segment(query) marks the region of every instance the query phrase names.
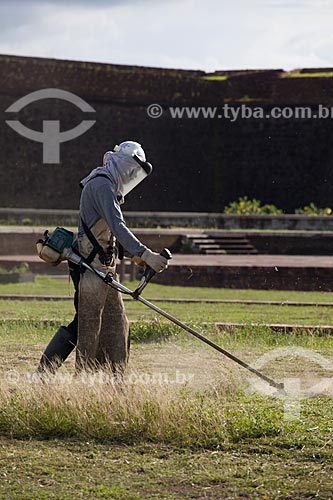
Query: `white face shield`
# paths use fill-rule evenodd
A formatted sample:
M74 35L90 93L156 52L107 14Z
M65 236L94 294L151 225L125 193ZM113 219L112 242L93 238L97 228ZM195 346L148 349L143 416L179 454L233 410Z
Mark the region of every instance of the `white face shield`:
M135 155L131 158L137 163L127 171L122 175L123 185L123 195L126 196L130 192L152 172L152 165L148 162L140 160L138 156Z
M105 153L103 160L103 165L107 166L112 176L117 182L117 189L121 192L122 196L126 196L131 191L152 172L152 166L149 162L145 161L145 157L143 150L139 151L139 153L143 153L139 156L136 151L129 152L128 150L124 151L118 146L116 146L114 151L109 151Z

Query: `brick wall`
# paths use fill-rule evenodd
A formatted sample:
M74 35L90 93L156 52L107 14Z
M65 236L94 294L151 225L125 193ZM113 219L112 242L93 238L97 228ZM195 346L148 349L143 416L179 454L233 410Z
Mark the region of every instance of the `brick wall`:
M220 212L228 202L244 195L277 205L288 211L313 201L318 205L333 205L333 179L331 138L332 128L330 120L268 120L245 119L232 122L221 119L171 119L167 112L159 119L150 119L146 113L147 104L158 102L165 107L178 105L197 106L220 106L227 102L236 105L257 106L261 104L267 111L277 105L300 105L333 104L333 79L325 77L307 78L281 78L281 70L221 72L229 77L225 80L206 80L203 72L148 68L8 56L0 56L0 137L2 153L0 159L0 207L77 208L79 199L78 181L100 162L104 151L123 139L136 139L144 145L148 157L155 167L154 174L131 194L126 201L125 210L193 211ZM61 145L61 165L42 165L42 145L19 136L5 124L5 120L11 118L4 110L18 98L32 91L51 87L70 91L84 98L96 111L96 124L83 136ZM70 129L87 117L72 105L63 101L49 100L29 105L16 116L28 127L41 130L43 120L60 119L62 130Z

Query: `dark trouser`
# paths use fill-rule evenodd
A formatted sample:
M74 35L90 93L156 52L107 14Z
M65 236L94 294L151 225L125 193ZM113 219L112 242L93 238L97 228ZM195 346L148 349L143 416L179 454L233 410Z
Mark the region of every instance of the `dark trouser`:
M129 354L129 324L120 292L107 285L96 275L88 271L82 275L79 287L78 338L76 354L76 370L93 370L101 368L111 368L113 372L121 377L127 366Z
M38 371L43 372L47 370L54 373L67 358L74 349L76 347L78 335L78 290L80 278L80 268L71 262L68 262L70 274L75 290L74 298L75 314L72 322L66 326L61 326L57 331L45 350L39 362Z

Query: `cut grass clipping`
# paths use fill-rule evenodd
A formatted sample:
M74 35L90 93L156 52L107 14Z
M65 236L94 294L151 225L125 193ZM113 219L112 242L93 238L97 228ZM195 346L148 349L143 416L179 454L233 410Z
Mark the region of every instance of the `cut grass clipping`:
M27 382L16 385L12 383L2 384L0 391L0 430L2 435L17 438L65 438L92 439L97 441L130 444L146 442L164 443L195 448L209 448L224 447L241 440L263 437L278 441L280 446L302 446L323 436L323 446L327 437L327 429L332 426L333 403L330 399L320 398L305 401L303 405L303 417L292 421L283 418L284 406L282 399L246 394L230 385L213 391L195 392L185 387L177 390L169 386L146 387L134 384L124 386L120 389L106 382L109 375L105 372L92 376L86 374L75 379L71 378L71 383L58 381L48 384ZM317 433L312 434L309 429L315 424Z
M153 443L200 449L223 449L235 443L259 438L281 447L299 447L312 445L326 448L331 441L331 432L333 425L333 400L323 394L308 398L302 391L293 398L254 394L246 372L198 341L179 334L172 328L168 329L164 323L150 325L138 324L135 333L137 343L133 347L131 368L123 386L114 386L109 372L74 374L71 364L61 368L55 377L43 382L32 375L40 352L35 348L37 356L32 366L28 358L16 359L19 345L23 353L28 357L37 336L34 327L22 337L22 331L9 330L1 336L1 351L5 359L13 355L18 365L10 365L1 372L0 403L0 434L7 437L27 439L34 438L41 439L62 438L121 444ZM300 358L305 348L324 353L331 352L332 337L290 334L280 335L258 328L220 337L220 343L251 363L270 348L286 346L289 358L270 362L264 367L265 371L280 380L303 376L302 388L308 376L311 389L321 379L330 375L332 370ZM177 382L161 363L161 359L168 367L179 368L181 373L194 372L196 381ZM155 330L155 337L160 333L159 343L151 343L150 333ZM198 391L195 386L206 377L207 381Z

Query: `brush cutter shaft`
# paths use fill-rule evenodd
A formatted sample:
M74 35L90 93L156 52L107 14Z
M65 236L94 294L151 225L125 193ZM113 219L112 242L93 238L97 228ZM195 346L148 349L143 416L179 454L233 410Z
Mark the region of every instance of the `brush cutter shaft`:
M235 362L253 373L267 382L272 386L280 390L284 388L283 384L275 381L268 377L237 357L230 353L198 332L176 318L172 316L168 313L147 300L140 296L136 299L145 305L155 311L194 336L224 355Z
M82 265L99 276L107 284L122 293L130 295L135 299L164 317L178 326L213 348L227 357L241 366L267 382L271 386L281 391L284 391L284 384L275 381L245 362L224 349L201 334L195 330L171 315L146 299L138 295L133 296L134 292L117 281L112 278L112 276L106 274L83 262Z

